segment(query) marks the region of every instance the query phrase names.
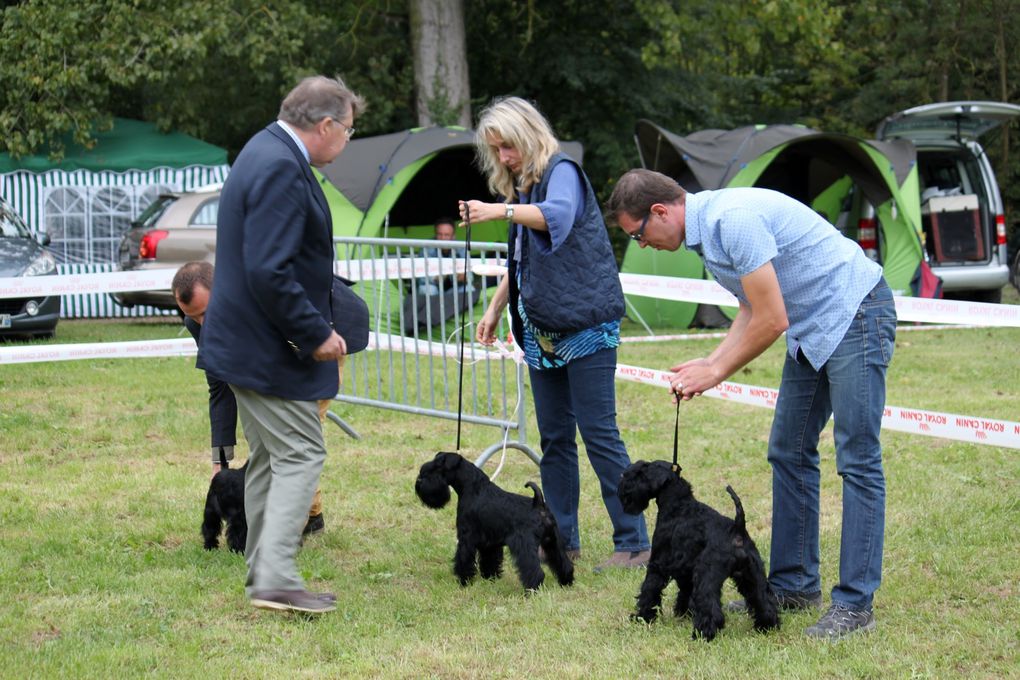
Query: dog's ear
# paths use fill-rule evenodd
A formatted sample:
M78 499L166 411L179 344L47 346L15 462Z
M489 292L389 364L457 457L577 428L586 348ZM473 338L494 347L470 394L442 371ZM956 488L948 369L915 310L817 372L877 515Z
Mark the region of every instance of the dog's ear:
M461 459L459 454L448 452L441 452L436 456L440 455L444 456L443 463L444 470L452 470L459 466Z

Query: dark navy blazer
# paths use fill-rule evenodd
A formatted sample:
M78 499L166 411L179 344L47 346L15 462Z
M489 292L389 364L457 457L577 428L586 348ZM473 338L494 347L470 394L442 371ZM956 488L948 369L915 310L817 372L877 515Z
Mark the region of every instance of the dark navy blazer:
M330 296L334 257L330 210L318 182L296 144L276 122L252 137L235 160L221 193L218 217L214 284L202 329L197 366L228 384L291 400L314 400L334 397L339 387L336 361L316 362L310 356L331 334Z

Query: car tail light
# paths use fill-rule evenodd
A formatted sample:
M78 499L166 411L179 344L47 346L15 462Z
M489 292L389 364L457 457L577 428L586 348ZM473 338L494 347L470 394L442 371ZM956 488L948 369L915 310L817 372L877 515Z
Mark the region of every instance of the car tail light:
M1006 236L1005 219L1003 214L999 214L995 216L996 234L996 245L1002 245L1006 243Z
M858 243L868 257L873 260L877 261L878 257L877 244L877 235L876 220L873 218L863 218L859 220L858 229Z
M139 247L139 259L155 259L156 255L158 242L167 237L169 232L163 230L150 230L143 235Z

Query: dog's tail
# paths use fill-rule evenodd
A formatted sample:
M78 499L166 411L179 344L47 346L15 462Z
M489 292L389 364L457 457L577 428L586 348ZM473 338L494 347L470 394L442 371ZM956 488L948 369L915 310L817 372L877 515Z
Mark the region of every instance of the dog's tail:
M530 488L534 492L533 504L533 508L545 507L545 502L543 494L539 486L534 482L529 481L525 485L526 488Z
M734 518L735 528L739 533L744 534L746 533L745 516L741 501L739 497L731 486L727 485L726 490L733 500L736 508L736 513Z

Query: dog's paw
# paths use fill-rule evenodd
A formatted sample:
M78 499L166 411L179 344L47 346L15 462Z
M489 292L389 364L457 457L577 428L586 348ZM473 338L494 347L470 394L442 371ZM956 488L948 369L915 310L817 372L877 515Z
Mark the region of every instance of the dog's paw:
M629 618L631 622L647 625L651 624L656 619L656 615L653 611L652 613L634 613L630 614Z

